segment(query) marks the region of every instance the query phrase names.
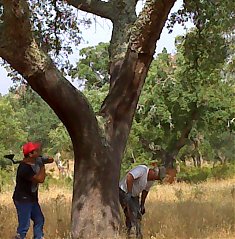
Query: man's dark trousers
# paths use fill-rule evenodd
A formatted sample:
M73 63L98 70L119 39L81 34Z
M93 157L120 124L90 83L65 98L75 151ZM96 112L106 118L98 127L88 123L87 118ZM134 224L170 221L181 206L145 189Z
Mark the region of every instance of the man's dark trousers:
M142 236L138 234L141 234L140 222L142 218L142 213L141 215L140 209L139 196L135 197L131 197L131 199L127 202L126 198L127 196L127 192L126 194L123 190L119 188L119 200L122 207L125 215L126 221L127 232L130 233L131 228L134 227L135 227L137 236Z
M17 211L18 219L19 224L17 230L18 237L21 239L25 239L28 230L30 226L30 218L34 223L33 227L34 239L42 239L43 237L43 233L44 217L39 204L38 202L14 202Z

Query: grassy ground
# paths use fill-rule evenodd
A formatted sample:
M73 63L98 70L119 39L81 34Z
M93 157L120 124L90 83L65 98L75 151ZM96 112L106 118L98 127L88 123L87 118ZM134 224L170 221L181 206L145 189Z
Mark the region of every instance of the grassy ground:
M234 228L235 222L235 180L231 180L221 181L212 181L195 185L189 185L184 183L180 183L172 185L159 185L154 187L149 195L146 204L146 213L143 218L143 226L144 238L156 239L226 239L230 239L235 238L235 232ZM64 189L49 187L49 191L44 190L40 192L40 199L42 207L46 219L45 232L46 239L69 239L68 235L70 216L71 191ZM0 239L8 239L13 237L17 223L15 208L12 202L10 192L3 192L0 197ZM32 232L32 228L29 233L28 238L31 238Z

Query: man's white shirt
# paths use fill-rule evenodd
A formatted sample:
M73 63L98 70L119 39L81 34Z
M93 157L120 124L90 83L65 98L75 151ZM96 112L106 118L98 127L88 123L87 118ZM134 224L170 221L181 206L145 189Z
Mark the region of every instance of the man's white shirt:
M144 190L149 191L150 187L152 186L154 182L152 181L147 181L147 177L148 175L149 169L147 166L143 165L139 165L128 172L129 173L133 176L134 180L132 190L132 196L137 197L135 196L139 196L142 192ZM119 186L120 188L127 193L127 185L126 181L127 175L120 181Z

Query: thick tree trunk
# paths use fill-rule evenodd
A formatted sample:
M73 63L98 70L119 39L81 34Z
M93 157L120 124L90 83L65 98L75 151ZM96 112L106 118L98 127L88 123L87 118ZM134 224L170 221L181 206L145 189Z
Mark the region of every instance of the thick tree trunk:
M191 110L191 115L186 122L182 122L182 126L181 133L180 137L178 138L179 139L173 138L169 144L167 150L166 148L165 161L165 165L172 168L178 154L181 148L184 147L187 141L189 135L192 129L194 122L198 119L199 115L198 110L196 105L194 105Z
M72 208L72 234L73 238L114 238L118 235L119 223L119 200L118 191L119 167L118 165L114 165L114 161L112 153L110 152L108 148L100 144L96 145L94 144L90 151L81 149L78 142L73 141L75 154L75 170L76 172L74 180L74 188Z

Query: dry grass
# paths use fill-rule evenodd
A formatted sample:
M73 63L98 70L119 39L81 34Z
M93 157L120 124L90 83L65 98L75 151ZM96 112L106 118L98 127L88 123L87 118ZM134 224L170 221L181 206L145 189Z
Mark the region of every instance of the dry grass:
M51 239L66 239L68 238L70 223L71 194L71 192L65 189L54 188L50 188L50 191L44 191L40 192L40 202L46 221L44 230L46 238ZM1 195L0 200L0 239L7 239L11 238L15 233L17 222L16 211L13 203L11 198L13 194L8 192ZM28 238L32 238L32 227L31 227L28 234Z
M235 233L234 229L235 221L235 187L235 180L228 180L224 181L208 182L196 185L189 185L182 183L169 186L165 185L154 187L151 192L146 203L146 208L147 212L143 219L143 224L144 238L156 239L213 239L230 239L235 238ZM50 188L50 191L45 191L40 193L41 203L46 220L45 233L47 239L68 239L69 224L70 216L71 192L65 189ZM0 196L0 239L6 239L11 238L14 234L17 223L15 209L11 199L11 193L5 193ZM32 231L29 232L28 238L32 237Z
M223 238L235 238L234 229L235 217L235 211L234 196L232 193L234 189L234 180L227 181L209 182L192 186L183 183L167 186L156 187L152 192L147 203L148 214L144 217L143 221L145 238L168 238L181 239L198 238L202 239L211 238L216 239Z

